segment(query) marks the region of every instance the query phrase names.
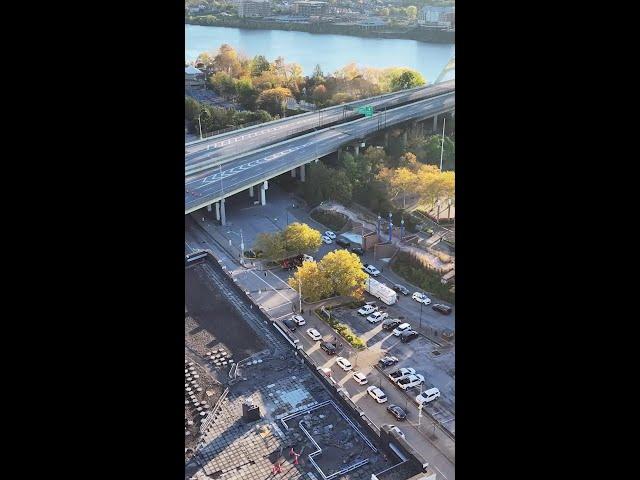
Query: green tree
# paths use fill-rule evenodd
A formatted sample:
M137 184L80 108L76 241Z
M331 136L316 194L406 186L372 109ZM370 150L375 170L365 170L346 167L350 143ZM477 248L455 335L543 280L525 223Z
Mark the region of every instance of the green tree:
M197 119L201 109L201 104L191 97L185 96L185 120L190 121Z
M390 83L391 90L395 91L412 88L422 85L426 84L424 77L418 72L411 70L404 70L401 74L392 76Z
M251 62L251 76L259 76L263 72L267 72L270 68L270 64L266 58L262 55L256 55Z
M257 99L259 94L257 90L254 88L250 78L244 77L236 82L235 87L238 98L239 103L245 108L249 110L254 110L256 106Z
M417 16L417 7L413 6L408 6L406 9L406 14L410 19L415 20Z
M362 263L357 255L342 249L329 252L319 263L319 270L329 281L331 288L331 293L335 295L348 296L357 299L362 299L364 288L364 283L368 276L362 270Z
M323 85L321 84L316 86L313 90L312 97L315 103L319 105L323 105L326 101L328 97L327 88Z
M223 72L232 77L237 77L242 70L240 61L237 53L229 44L222 44L218 53L214 58L213 65L215 70L219 72Z
M306 253L316 251L320 246L322 241L320 232L312 228L308 224L296 222L288 225L284 232L285 244L288 252L297 253Z

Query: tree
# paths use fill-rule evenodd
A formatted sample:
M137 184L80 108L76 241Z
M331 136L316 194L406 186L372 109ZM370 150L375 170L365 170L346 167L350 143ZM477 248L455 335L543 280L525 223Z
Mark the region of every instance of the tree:
M288 279L289 286L297 291L300 289L304 299L309 302L314 302L326 298L330 296L332 287L326 275L321 271L317 262L313 261L306 261L297 269L293 276Z
M313 90L312 97L315 103L321 105L325 103L328 97L327 88L323 85L321 84L316 86Z
M422 85L426 84L424 77L418 72L411 70L406 69L401 74L392 76L390 83L391 90L395 91L412 88Z
M191 97L185 96L185 120L190 121L197 119L201 109L201 104Z
M269 71L270 67L270 64L266 58L262 55L256 55L251 62L251 76L259 76L262 72Z
M278 87L271 89L265 90L258 95L257 103L260 107L266 110L273 115L283 113L286 107L286 99L292 97L291 91L286 88Z
M253 249L262 251L265 258L276 261L286 258L287 254L286 254L284 238L281 232L277 232L273 233L260 233L256 238Z
M239 103L245 108L249 110L254 110L259 93L253 86L251 79L247 77L243 77L242 79L238 80L235 85L235 89L237 94Z
M307 224L295 222L287 226L284 232L285 244L288 252L297 253L306 253L316 251L320 246L322 241L320 232L312 228Z
M331 288L331 293L335 295L346 296L352 297L358 299L362 298L366 279L368 275L362 271L362 265L358 256L355 254L343 249L339 249L331 252L324 256L319 263L319 269L328 280Z
M408 6L406 9L406 14L410 19L415 20L417 16L417 7L413 6Z
M225 98L228 98L236 94L236 90L235 81L229 74L222 72L217 72L209 78L209 82L214 91L215 91Z
M236 51L228 44L224 44L220 47L219 52L215 57L213 63L214 69L219 72L223 72L232 77L237 77L241 71L241 64Z
M313 72L312 79L313 79L315 83L319 83L323 81L324 79L324 75L322 70L319 64L316 64L316 65Z

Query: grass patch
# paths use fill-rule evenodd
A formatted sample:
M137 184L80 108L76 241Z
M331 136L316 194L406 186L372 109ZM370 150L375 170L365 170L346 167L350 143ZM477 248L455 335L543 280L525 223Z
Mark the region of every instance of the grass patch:
M329 229L336 232L340 231L346 225L348 218L344 215L338 212L334 212L315 209L310 215L311 218L327 227Z
M405 252L399 252L392 265L393 271L409 282L418 286L422 289L447 302L455 305L455 293L450 291L451 285L441 283L442 274L435 270L428 268L413 256Z
M337 321L332 318L330 319L325 318L323 314L317 310L314 310L314 312L318 318L328 324L339 334L351 345L355 348L361 350L365 348L365 342L352 331L349 326L343 323Z

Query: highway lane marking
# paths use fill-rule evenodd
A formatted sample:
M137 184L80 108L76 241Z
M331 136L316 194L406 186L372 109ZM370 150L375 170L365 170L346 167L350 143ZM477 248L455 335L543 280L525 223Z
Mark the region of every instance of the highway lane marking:
M277 290L270 284L264 280L261 276L256 274L253 270L249 270L253 275L264 283L269 286L269 288L279 295L283 298L285 299L286 303L292 304L291 303L293 302L290 300Z

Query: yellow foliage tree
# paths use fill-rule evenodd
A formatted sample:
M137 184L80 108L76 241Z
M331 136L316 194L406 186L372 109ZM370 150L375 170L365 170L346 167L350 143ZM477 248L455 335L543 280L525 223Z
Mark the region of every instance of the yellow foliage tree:
M302 253L315 251L321 246L321 233L307 225L307 224L295 222L288 225L284 233L286 247L289 252Z
M356 299L362 299L367 274L362 271L362 264L358 256L345 250L342 249L329 252L319 263L319 269L327 280L331 288L331 292L336 295L345 296L349 296Z
M332 287L328 279L320 269L318 263L314 261L305 261L296 271L293 276L288 279L289 286L297 291L300 289L304 300L310 302L314 302L330 296Z

